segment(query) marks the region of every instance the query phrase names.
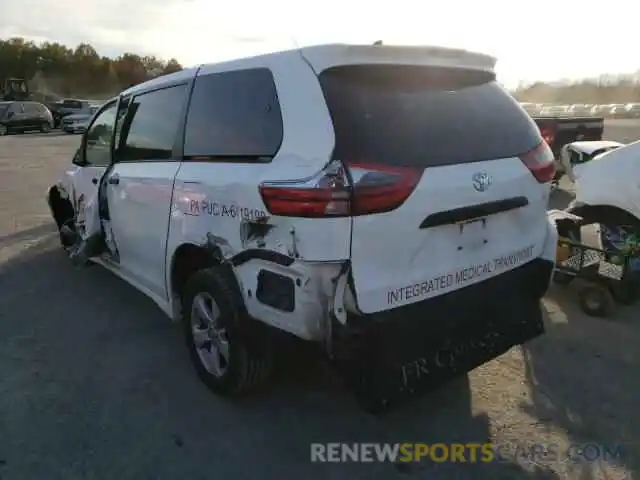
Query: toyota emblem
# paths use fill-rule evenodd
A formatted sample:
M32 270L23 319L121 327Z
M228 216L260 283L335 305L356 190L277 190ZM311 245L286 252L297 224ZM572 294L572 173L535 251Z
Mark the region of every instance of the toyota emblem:
M473 186L476 191L480 192L484 192L490 187L491 183L491 178L486 171L481 171L475 173L472 178L473 182Z

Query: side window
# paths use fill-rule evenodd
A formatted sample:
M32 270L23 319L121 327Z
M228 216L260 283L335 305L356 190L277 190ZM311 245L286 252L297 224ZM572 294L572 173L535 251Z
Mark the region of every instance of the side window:
M9 113L14 114L20 114L24 112L23 104L20 102L13 102L9 108Z
M120 134L123 138L118 153L118 161L147 161L166 160L172 158L174 145L181 120L187 93L187 84L182 84L143 94L135 97L131 100L123 126Z
M99 114L86 133L86 148L84 158L87 165L94 166L108 166L111 162L111 155L112 136L115 123L116 113L116 105L115 101Z
M125 97L121 99L118 109L116 121L115 126L114 145L117 150L120 146L121 134L123 127L124 122L127 112L131 97Z
M273 77L269 69L259 68L210 74L197 77L195 83L186 124L184 154L186 158L202 157L235 160L268 160L278 152L282 141L283 133L281 110Z
M25 113L29 114L30 115L37 116L42 114L41 105L37 103L26 103L25 106Z

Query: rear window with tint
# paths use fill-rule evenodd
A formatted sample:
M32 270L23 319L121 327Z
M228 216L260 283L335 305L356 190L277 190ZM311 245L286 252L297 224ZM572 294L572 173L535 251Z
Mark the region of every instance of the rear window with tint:
M273 76L270 70L265 67L199 75L196 79L190 103L185 129L184 155L188 158L205 157L229 161L269 161L279 151L283 136L283 125L280 105Z
M67 108L78 109L82 108L82 102L74 100L64 100L62 104L63 107Z
M335 67L324 71L319 78L332 118L336 135L335 155L338 159L403 166L440 166L517 156L535 147L541 140L539 130L531 118L506 91L495 82L494 75L483 72L427 67L387 65L360 65Z

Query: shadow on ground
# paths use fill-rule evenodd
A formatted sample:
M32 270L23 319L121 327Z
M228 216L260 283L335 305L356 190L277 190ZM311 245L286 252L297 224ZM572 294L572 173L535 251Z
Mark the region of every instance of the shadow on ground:
M610 467L620 467L619 473L640 475L640 417L637 413L640 385L638 374L640 370L640 312L637 306L618 307L608 319L588 317L579 309L577 293L581 283L575 282L569 286L552 285L545 302L547 335L524 346L526 377L530 390L531 403L522 403L523 410L549 428L557 428L565 432L569 440L578 449L588 443L590 451L582 455L574 452L575 462L570 462L571 477L583 480L599 478L620 478L609 476ZM558 189L551 195L550 208L564 209L574 197L569 191Z
M572 460L568 465L572 477L584 480L600 478L632 478L612 475L612 471L620 475L640 475L640 417L637 413L640 385L637 374L640 370L640 318L637 307L620 307L610 319L589 318L579 310L575 291L577 284L567 287L553 286L547 297L547 336L525 345L524 350L526 379L529 384L531 403L522 403L523 410L549 428L557 428L564 431L572 445Z
M215 397L198 382L189 361L178 326L170 324L148 299L100 267L75 271L58 248L54 233L0 266L0 426L0 476L3 480L30 478L192 478L329 478L333 479L448 478L558 478L553 472L532 465L526 470L515 463L469 464L426 463L407 465L309 463L311 442L439 442L484 443L491 437L488 416L473 412L468 379L462 378L383 417L374 417L359 411L349 395L309 357L295 358L271 387L237 403Z

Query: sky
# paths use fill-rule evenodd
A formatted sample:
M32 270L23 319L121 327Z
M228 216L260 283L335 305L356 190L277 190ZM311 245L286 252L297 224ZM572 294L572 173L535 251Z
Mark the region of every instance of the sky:
M74 46L81 42L91 43L102 55L115 56L127 51L142 54L153 54L165 59L174 57L186 66L235 58L308 45L327 43L371 43L379 39L388 44L418 44L460 47L494 55L498 60L496 68L499 80L510 87L520 82L590 77L605 73L632 73L640 69L640 58L637 54L637 26L640 15L640 2L632 0L610 0L603 2L584 0L542 0L511 2L496 0L383 0L366 2L359 0L324 0L313 2L285 0L85 0L0 0L0 38L20 36L37 41L54 41Z

